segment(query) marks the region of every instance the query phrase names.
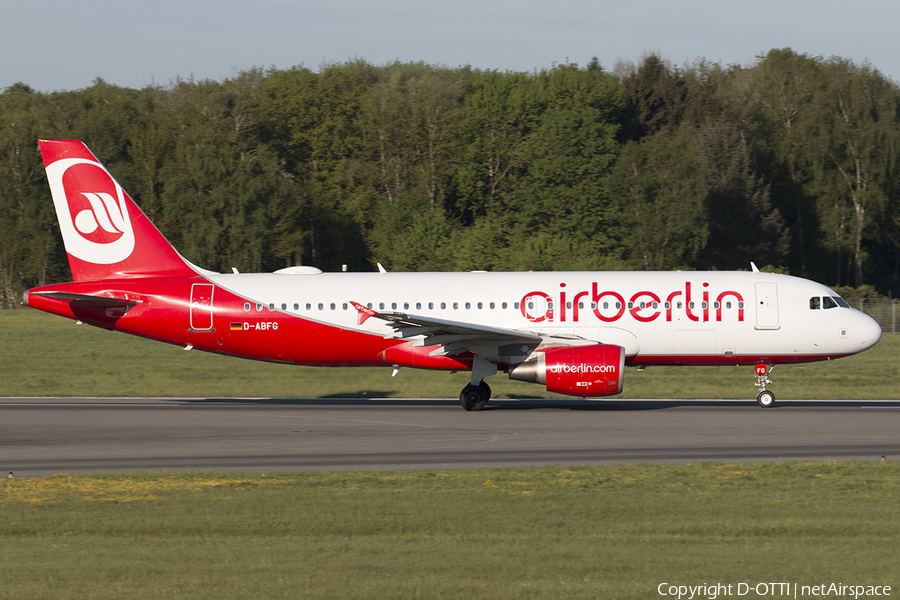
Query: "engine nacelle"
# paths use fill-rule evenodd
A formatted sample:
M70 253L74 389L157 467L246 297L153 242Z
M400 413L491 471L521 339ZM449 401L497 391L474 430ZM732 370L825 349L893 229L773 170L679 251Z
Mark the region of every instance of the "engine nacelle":
M625 354L623 347L615 345L600 344L589 346L576 346L550 349L536 352L526 361L511 369L508 374L511 379L543 384L548 391L575 396L596 397L618 394L623 391L623 377Z

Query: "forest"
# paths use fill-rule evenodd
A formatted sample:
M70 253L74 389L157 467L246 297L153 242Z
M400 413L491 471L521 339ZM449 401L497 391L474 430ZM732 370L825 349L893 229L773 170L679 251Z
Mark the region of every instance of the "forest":
M749 270L751 261L766 269L890 295L900 288L900 88L871 65L774 49L745 67L700 61L679 67L654 54L606 69L595 60L531 72L503 72L399 62L378 66L359 60L318 67L242 71L223 81L179 80L138 90L113 86L99 79L86 89L43 93L19 82L0 92L0 306L18 306L26 288L71 279L37 143L37 139L82 139L175 247L193 263L214 270L266 271L302 264L329 270L374 270L376 261L393 271L510 270Z

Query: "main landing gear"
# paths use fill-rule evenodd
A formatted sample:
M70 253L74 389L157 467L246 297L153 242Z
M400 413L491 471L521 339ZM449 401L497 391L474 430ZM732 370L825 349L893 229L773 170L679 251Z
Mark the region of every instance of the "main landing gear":
M477 385L468 384L464 387L459 396L461 405L466 411L478 411L483 409L491 397L491 390L487 383L483 381Z
M473 359L471 383L465 386L460 394L460 404L467 411L479 411L483 409L491 397L491 390L483 378L493 375L497 373L497 365L475 354Z
M773 382L768 378L768 373L774 368L766 364L756 364L756 373L758 381L755 385L760 391L757 396L757 401L760 406L764 408L771 408L775 403L775 396L772 392L767 390L765 387Z

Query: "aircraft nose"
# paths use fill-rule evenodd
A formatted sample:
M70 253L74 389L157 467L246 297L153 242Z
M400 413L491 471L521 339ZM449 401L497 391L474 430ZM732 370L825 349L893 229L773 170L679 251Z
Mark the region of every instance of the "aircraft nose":
M879 324L872 318L865 314L860 314L860 322L857 328L859 335L861 350L865 350L875 345L880 339L882 335L882 330Z

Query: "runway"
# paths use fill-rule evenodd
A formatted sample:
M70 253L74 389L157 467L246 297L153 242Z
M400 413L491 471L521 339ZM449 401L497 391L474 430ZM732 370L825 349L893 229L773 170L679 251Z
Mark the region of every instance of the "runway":
M228 471L395 470L448 469L554 465L609 465L622 463L772 460L864 460L900 460L900 402L856 401L791 401L766 410L749 401L607 401L493 400L483 412L465 412L454 399L301 399L111 398L4 398L0 400L0 469L21 478L63 473L185 469Z

